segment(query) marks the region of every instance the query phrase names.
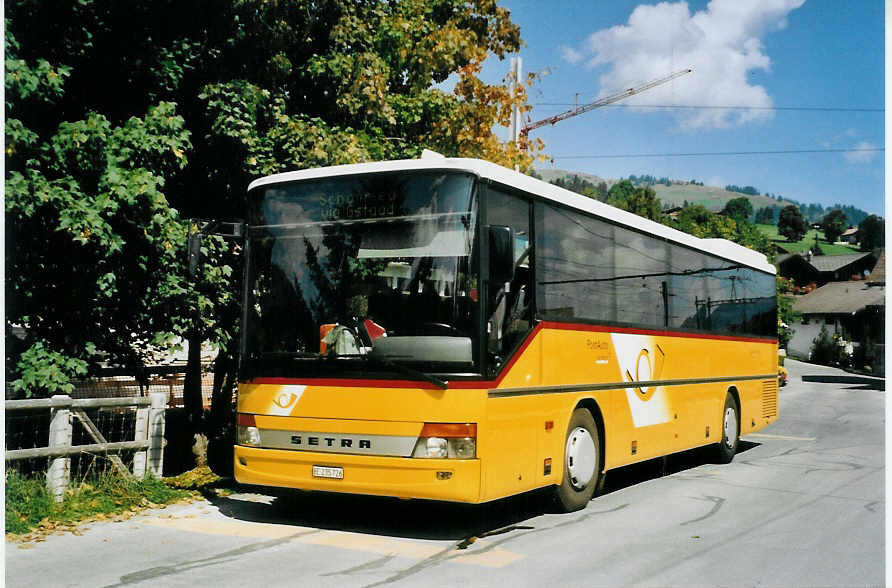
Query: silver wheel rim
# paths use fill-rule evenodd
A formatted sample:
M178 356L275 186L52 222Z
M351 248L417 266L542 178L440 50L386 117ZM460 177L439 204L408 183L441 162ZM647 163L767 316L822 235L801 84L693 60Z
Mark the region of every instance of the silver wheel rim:
M733 448L736 442L737 430L737 419L736 412L733 407L727 407L724 416L724 430L725 442L728 448Z
M594 440L588 430L582 427L577 427L568 436L565 453L568 479L575 490L582 490L592 481L597 462L597 454Z

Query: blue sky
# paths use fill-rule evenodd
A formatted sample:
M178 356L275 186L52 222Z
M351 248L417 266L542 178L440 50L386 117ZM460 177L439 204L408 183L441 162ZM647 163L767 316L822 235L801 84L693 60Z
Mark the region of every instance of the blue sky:
M650 3L613 0L609 2L503 0L527 45L521 52L524 72L546 72L530 90L531 118L534 122L570 108L578 91L580 104L691 66L694 72L610 107L604 107L530 133L546 142L546 154L554 158L554 167L591 173L611 178L639 174L698 180L714 185L753 185L760 190L806 202L850 204L884 216L884 152L866 150L884 148L884 5L880 0L752 0L726 0ZM851 152L692 156L670 156L666 154L832 149L864 149ZM508 63L492 59L485 64L483 77L494 82L507 73ZM659 154L655 157L584 157ZM684 109L654 108L666 105L685 105Z

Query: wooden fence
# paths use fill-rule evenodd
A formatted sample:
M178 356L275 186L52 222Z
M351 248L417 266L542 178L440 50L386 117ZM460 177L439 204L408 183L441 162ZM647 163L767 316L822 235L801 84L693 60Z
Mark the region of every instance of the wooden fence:
M8 450L4 456L7 461L47 457L51 459L47 474L48 488L54 499L61 502L70 480L70 456L85 453L109 455L113 466L126 476L131 474L116 453L128 450L135 451L132 475L141 478L148 473L160 479L162 473L166 398L164 393L154 392L146 396L73 399L66 395L56 395L49 399L5 400L5 411L50 409L51 415L48 444L44 447ZM86 414L85 409L136 406L136 421L134 441L107 442L99 430ZM91 444L72 446L73 425L75 418L83 425L95 443Z

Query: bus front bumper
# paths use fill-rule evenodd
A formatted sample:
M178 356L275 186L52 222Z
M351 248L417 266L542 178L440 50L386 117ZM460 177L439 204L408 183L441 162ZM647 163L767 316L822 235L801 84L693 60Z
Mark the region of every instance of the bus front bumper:
M259 448L235 445L234 468L235 479L240 483L320 491L476 503L480 501L480 459L430 459L370 456ZM330 475L339 468L343 479L314 476L314 465Z

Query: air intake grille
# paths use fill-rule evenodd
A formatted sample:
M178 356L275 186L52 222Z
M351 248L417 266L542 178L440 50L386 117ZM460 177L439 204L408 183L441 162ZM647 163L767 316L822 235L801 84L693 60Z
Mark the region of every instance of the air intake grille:
M762 414L763 418L767 418L776 417L778 414L778 382L775 380L767 380L762 382Z

